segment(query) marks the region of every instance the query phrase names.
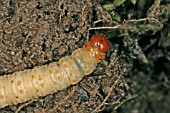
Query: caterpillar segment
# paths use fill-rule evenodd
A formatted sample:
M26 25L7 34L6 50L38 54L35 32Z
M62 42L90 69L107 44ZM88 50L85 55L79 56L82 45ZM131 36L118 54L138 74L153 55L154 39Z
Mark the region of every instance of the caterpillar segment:
M84 76L92 73L95 69L97 65L97 63L101 62L105 57L105 52L107 52L110 45L109 41L107 40L105 36L101 35L94 35L89 42L87 42L83 48L81 48L77 49L72 52L71 56L66 56L60 59L59 62L55 62L51 63L48 65L38 66L31 69L15 72L12 74L8 75L0 76L0 108L2 108L11 105L16 105L16 104L25 102L29 100L48 95L48 94L52 94L60 90L62 90L68 87L68 86L76 84L83 79Z

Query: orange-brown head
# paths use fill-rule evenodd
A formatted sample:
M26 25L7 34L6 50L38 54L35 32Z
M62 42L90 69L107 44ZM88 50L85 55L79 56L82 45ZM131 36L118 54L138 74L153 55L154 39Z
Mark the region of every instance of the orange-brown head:
M99 34L92 36L92 38L90 40L90 41L92 45L93 46L97 47L99 50L99 51L104 53L108 51L110 46L110 42L109 41L105 36L101 34Z
M84 45L86 46L82 47L88 52L90 56L97 60L97 62L101 62L105 57L105 55L109 48L110 44L109 40L103 35L99 34L97 35L92 36L91 40Z

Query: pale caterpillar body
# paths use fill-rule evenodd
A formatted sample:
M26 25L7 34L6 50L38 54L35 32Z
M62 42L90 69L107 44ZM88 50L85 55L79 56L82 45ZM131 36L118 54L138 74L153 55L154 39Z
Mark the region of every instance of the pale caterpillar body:
M60 59L59 62L55 62L51 63L48 65L38 66L31 69L15 72L12 74L8 75L0 76L0 108L2 108L9 105L14 105L16 104L25 102L31 99L33 99L55 93L56 92L64 89L71 85L76 84L80 81L81 81L84 76L89 74L93 72L95 69L98 63L105 58L105 52L107 52L110 44L106 37L102 35L94 35L89 42L87 42L83 48L81 48L77 49L72 52L71 56L66 56Z

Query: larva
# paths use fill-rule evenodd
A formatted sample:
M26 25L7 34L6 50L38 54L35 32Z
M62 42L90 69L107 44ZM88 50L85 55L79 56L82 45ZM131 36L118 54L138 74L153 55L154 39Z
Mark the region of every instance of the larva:
M33 99L50 94L57 92L58 90L62 90L71 85L76 84L86 75L87 75L93 72L99 62L105 58L105 53L108 51L110 44L108 40L104 35L99 34L92 36L92 37L89 42L86 43L83 48L81 48L77 49L72 52L71 56L66 56L60 59L59 62L54 62L48 65L38 66L31 69L15 72L12 74L8 75L0 76L0 108L2 108L6 106L25 102L31 99Z

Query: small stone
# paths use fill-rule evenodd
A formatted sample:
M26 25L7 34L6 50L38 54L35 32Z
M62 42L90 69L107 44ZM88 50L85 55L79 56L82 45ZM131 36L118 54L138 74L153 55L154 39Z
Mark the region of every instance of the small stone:
M13 51L11 51L11 55L15 55L15 52Z

